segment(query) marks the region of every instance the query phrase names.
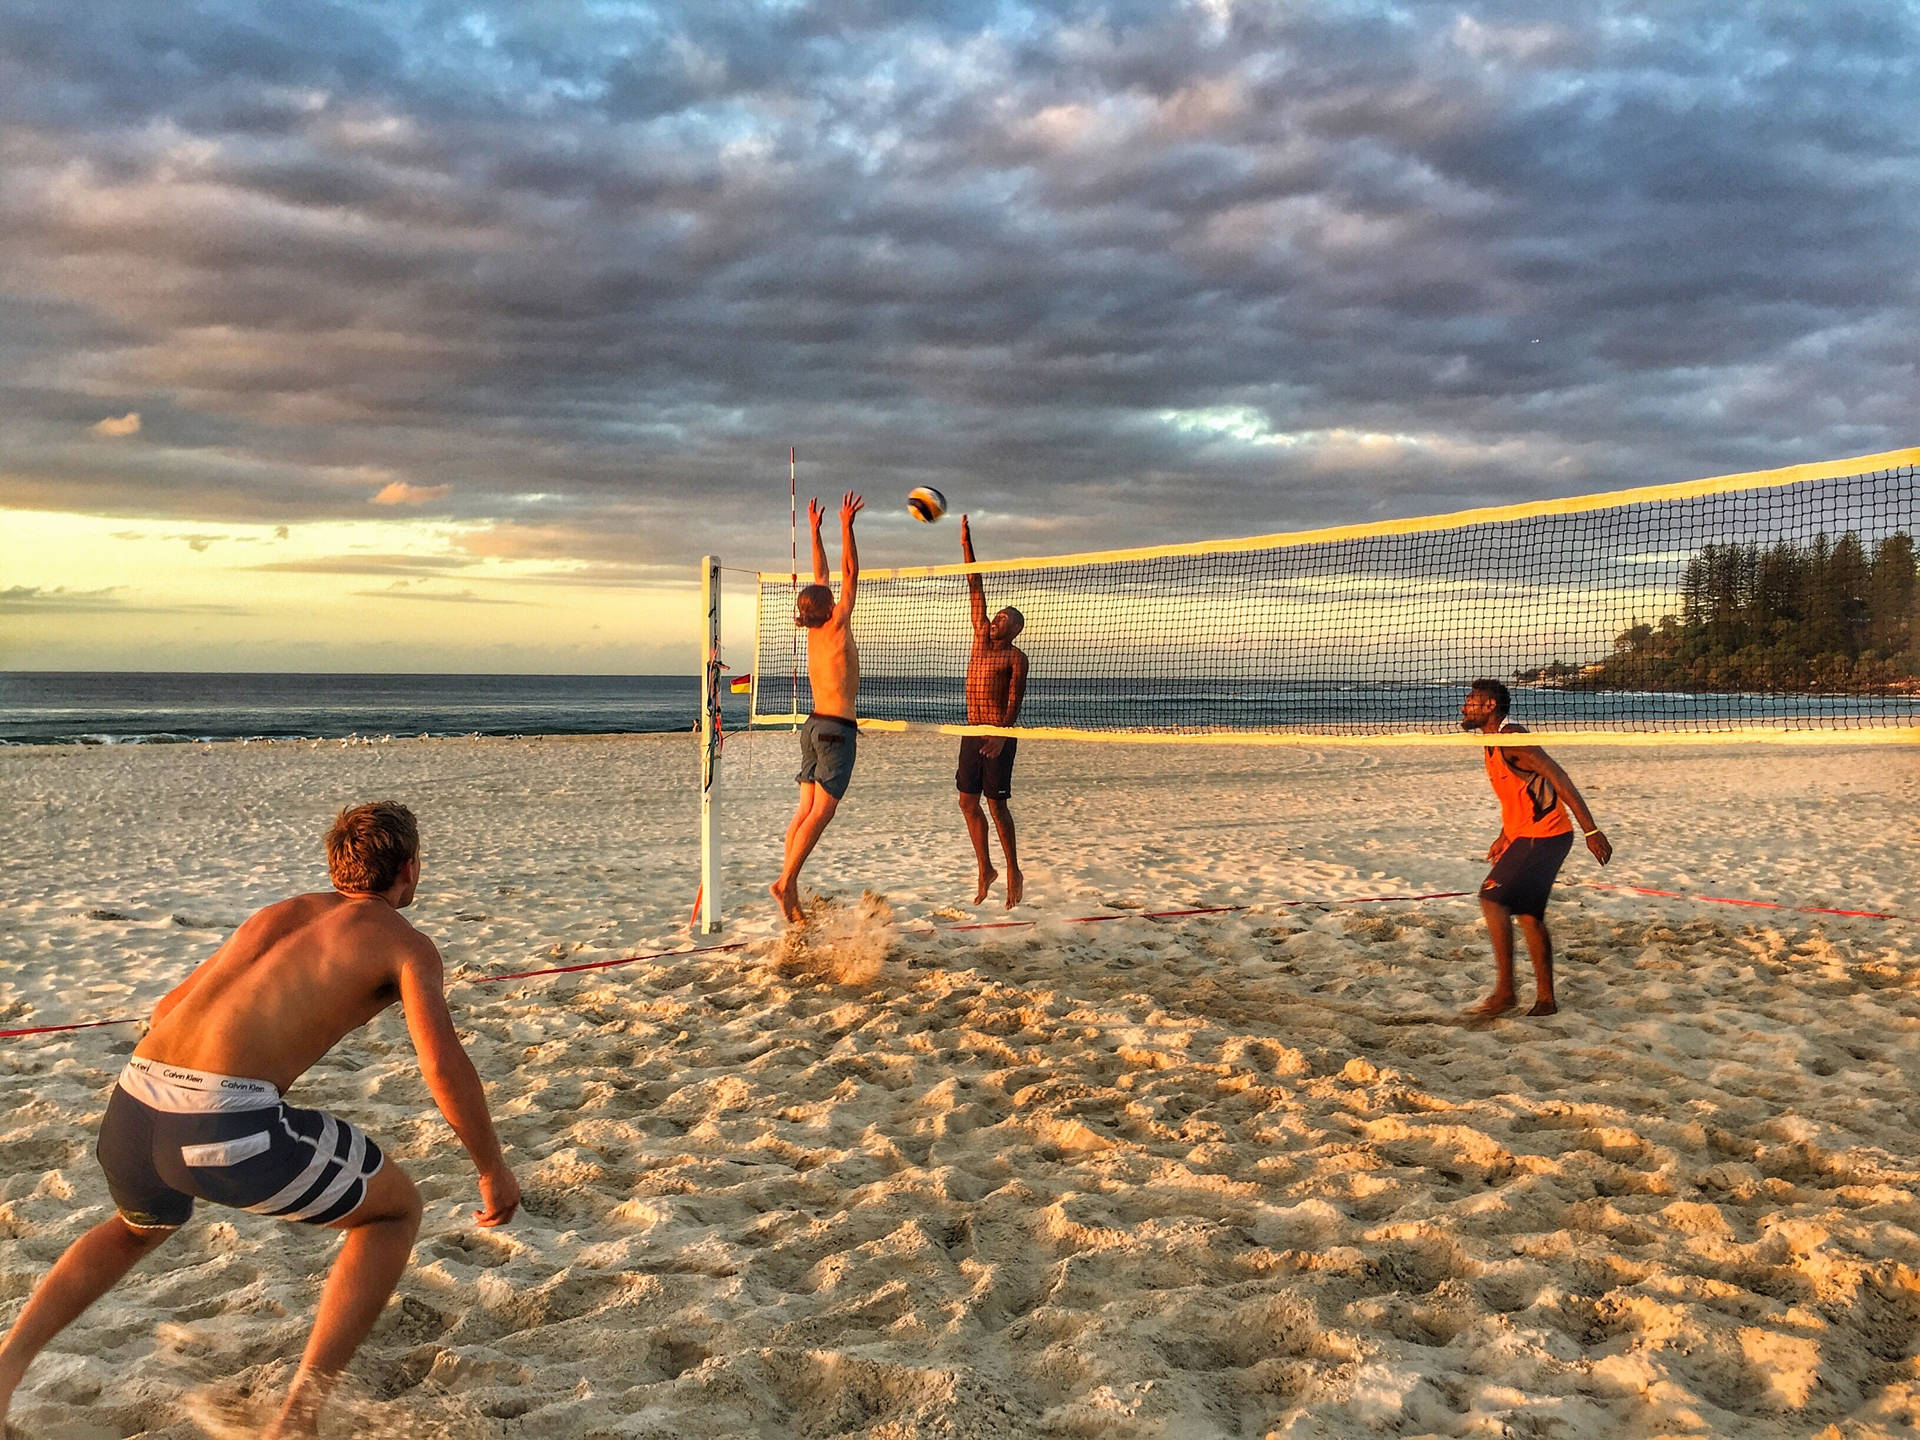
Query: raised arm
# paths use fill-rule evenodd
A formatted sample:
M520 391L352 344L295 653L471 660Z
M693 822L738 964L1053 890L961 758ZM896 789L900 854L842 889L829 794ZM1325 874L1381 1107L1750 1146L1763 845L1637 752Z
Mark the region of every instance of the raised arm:
M977 572L967 575L971 620L976 637L984 637L988 627L988 619L982 581ZM960 524L960 541L964 563L972 564L976 559L972 544L968 517L963 513Z
M1609 839L1597 825L1585 800L1572 780L1561 766L1542 750L1535 747L1525 747L1510 752L1519 768L1534 771L1545 776L1565 800L1583 835L1588 849L1603 867L1610 860L1612 849Z
M824 515L817 498L811 498L809 505L809 515L814 583L826 585L829 579L827 560L821 533L821 527Z
M856 493L848 492L844 495L840 511L842 534L842 586L835 612L843 622L850 617L855 601L859 566L854 531L854 518L864 507L864 499Z
M520 1186L503 1158L479 1078L458 1037L445 1000L443 961L431 940L421 934L411 941L398 969L400 995L409 1032L420 1063L422 1076L440 1111L458 1135L478 1171L483 1209L475 1212L477 1223L486 1228L505 1224L511 1219L520 1201Z

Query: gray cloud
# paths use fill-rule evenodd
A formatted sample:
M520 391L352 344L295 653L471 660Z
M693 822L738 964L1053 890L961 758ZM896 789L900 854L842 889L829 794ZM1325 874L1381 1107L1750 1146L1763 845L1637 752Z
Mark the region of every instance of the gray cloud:
M450 591L419 590L408 588L413 582L401 579L386 589L353 591L355 596L385 600L425 601L487 605L514 605L528 603L498 596L482 596L470 589Z
M125 586L112 586L79 591L66 587L13 586L0 590L0 613L31 615L110 612L122 614L203 614L242 615L251 613L247 607L218 603L151 604L125 598Z
M90 590L75 590L63 587L12 586L0 591L0 611L20 613L80 612L125 609L125 603L117 597L122 587L106 587Z
M1593 0L1285 6L1056 2L902 8L835 0L790 7L721 0L642 7L616 18L492 3L447 9L298 1L161 11L129 0L78 7L16 0L0 16L0 420L9 437L0 502L207 523L406 516L489 522L478 552L589 562L593 577L688 572L701 552L770 567L784 554L784 447L800 445L804 493L870 492L868 564L951 558L952 529L909 525L898 497L930 482L979 519L983 553L1013 554L1275 530L1783 464L1911 444L1920 161L1914 9L1894 3L1615 6ZM104 445L86 428L137 411L141 429Z
M290 573L329 574L367 576L392 575L437 575L445 571L462 569L479 562L464 557L448 556L374 555L343 555L337 556L266 562L247 567L256 571Z

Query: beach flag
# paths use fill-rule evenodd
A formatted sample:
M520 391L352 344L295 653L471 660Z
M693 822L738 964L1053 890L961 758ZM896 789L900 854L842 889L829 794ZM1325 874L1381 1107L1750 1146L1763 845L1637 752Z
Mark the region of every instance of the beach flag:
M752 686L752 674L732 676L729 681L731 693L750 693Z

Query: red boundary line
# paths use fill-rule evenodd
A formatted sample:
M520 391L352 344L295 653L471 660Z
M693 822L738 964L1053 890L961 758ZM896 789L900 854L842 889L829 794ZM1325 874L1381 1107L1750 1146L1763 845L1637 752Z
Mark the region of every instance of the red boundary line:
M494 984L514 980L610 968L648 960L676 956L737 950L751 943L745 940L714 946L696 947L631 956L608 960L545 968L507 974L472 978L471 983L482 985Z
M1164 919L1238 912L1255 908L1251 903L1151 912L1121 912L1090 916L1068 917L1060 923L1087 924L1128 919ZM1334 906L1461 897L1475 893L1470 891L1329 898L1273 902L1273 908L1298 908L1312 906ZM1045 922L1037 920L974 922L960 925L915 927L910 933L938 933L1033 927Z
M1920 919L1895 913L1829 907L1793 906L1771 901L1699 895L1640 886L1585 881L1579 888L1797 913L1920 923ZM663 958L740 950L755 942L744 940L725 944L648 953L613 959L471 978L470 983L485 986L517 980L606 969ZM1275 909L1324 907L1465 897L1477 892L1453 891L1326 898L1271 902ZM1066 918L1062 923L1089 924L1128 919L1167 919L1241 912L1254 908L1251 903L1149 912L1124 912ZM136 1017L0 1030L0 1040L140 1023ZM925 934L1036 927L1044 922L1037 920L973 922L959 925L914 927L906 933Z
M1126 919L1158 919L1233 912L1248 909L1246 905L1232 905L1156 912L1119 912L1108 914L1065 918L1062 923L1074 924L1083 923L1087 924ZM932 925L913 927L909 933L927 934L949 932L965 932L1012 928L1032 928L1044 922L1037 920L1010 920L1006 921L976 922L946 926Z
M1792 906L1779 902L1729 897L1694 895L1646 887L1598 882L1586 882L1583 888L1597 890L1623 892L1662 898L1674 898L1700 903L1716 903L1751 908L1765 908L1795 913L1916 922L1914 918L1896 913L1813 906Z
M0 1030L0 1039L5 1039L120 1025L142 1023L136 1018L123 1018L14 1029Z
M471 978L470 984L487 985L523 979L612 968L656 959L739 950L754 942L744 940L725 944L649 953L606 960ZM1064 923L1093 923L1130 919L1164 919L1237 912L1253 908L1245 904L1147 912L1124 912L1067 918ZM1430 894L1369 896L1346 899L1278 902L1278 909L1304 906L1353 904L1455 897L1473 892L1435 892ZM914 927L906 933L923 934L1009 928L1030 928L1043 922L1035 920L976 922L962 925Z
M1583 888L1633 893L1651 896L1812 914L1907 921L1911 918L1894 913L1821 907L1790 906L1777 902L1708 896L1696 896L1644 887L1588 882ZM486 985L515 980L610 968L662 958L738 950L754 942L740 941L721 945L657 952L607 960L475 978L472 983ZM1451 891L1340 897L1272 902L1272 908L1281 909L1418 901L1472 896L1476 891ZM1241 912L1254 908L1251 903L1149 912L1125 912L1065 918L1063 924L1090 924L1129 919L1156 920ZM1037 920L1010 920L909 928L907 933L932 934L1035 927L1045 922Z

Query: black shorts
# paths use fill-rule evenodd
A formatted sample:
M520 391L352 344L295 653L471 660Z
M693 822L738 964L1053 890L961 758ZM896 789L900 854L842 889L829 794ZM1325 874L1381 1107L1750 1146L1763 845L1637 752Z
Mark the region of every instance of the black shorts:
M989 758L983 752L987 736L966 736L961 739L956 774L956 787L960 793L1002 800L1009 799L1011 779L1018 743L1017 738L1006 738L998 754Z
M1516 839L1499 855L1480 890L1481 898L1498 904L1513 914L1538 918L1543 915L1559 870L1571 850L1573 834L1570 830L1559 835Z
M143 1229L175 1228L190 1219L196 1199L262 1214L323 1225L349 1214L365 1196L367 1183L385 1162L379 1147L354 1126L323 1112L287 1106L270 1083L196 1072L134 1056L110 1097L96 1150L117 1209L129 1225Z

